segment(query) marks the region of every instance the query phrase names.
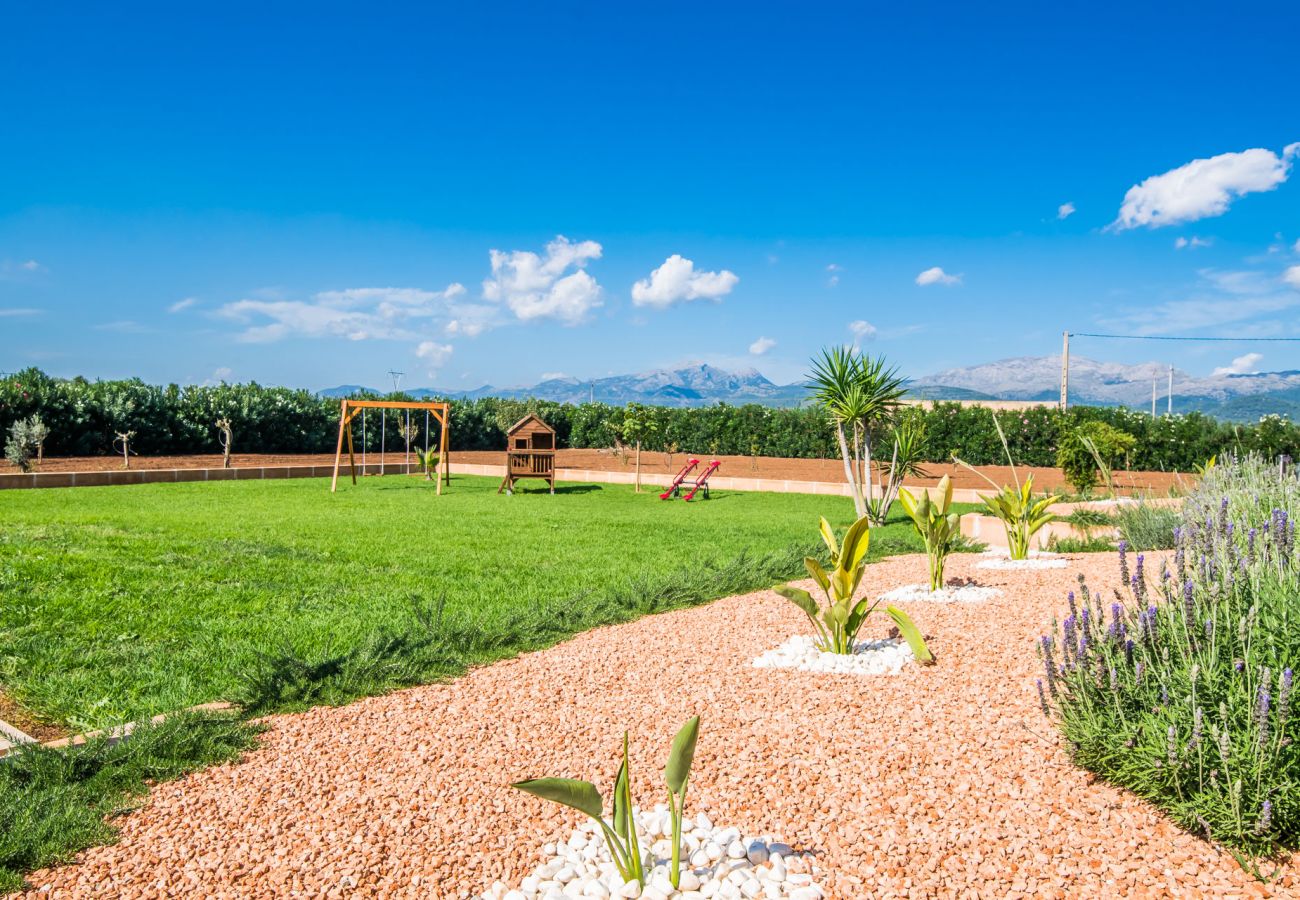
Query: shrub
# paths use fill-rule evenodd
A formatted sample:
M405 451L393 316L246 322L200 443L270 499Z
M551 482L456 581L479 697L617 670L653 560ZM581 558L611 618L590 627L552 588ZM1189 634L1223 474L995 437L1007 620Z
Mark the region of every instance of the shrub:
M1105 472L1109 481L1109 470L1125 458L1134 448L1137 442L1134 436L1103 422L1095 421L1085 423L1067 432L1061 443L1056 455L1056 464L1063 472L1067 480L1080 493L1087 494L1097 485L1099 472Z
M1121 505L1114 516L1120 535L1131 550L1140 551L1173 549L1175 545L1174 533L1181 521L1181 514L1176 508L1162 506L1156 506L1143 502L1137 504Z
M10 427L4 449L5 459L25 473L33 468L33 458L39 455L42 446L48 435L48 430L38 415L34 414L28 418L18 420Z
M1069 616L1038 644L1046 671L1038 686L1044 710L1058 721L1077 763L1159 805L1181 825L1246 855L1265 856L1300 846L1300 724L1292 713L1294 649L1300 645L1300 621L1294 600L1300 590L1300 556L1296 549L1295 520L1300 492L1294 478L1267 469L1257 460L1225 466L1190 499L1177 535L1173 566L1153 578L1139 553L1130 572L1125 544L1120 546L1120 596L1111 604L1081 581L1079 592L1069 594Z

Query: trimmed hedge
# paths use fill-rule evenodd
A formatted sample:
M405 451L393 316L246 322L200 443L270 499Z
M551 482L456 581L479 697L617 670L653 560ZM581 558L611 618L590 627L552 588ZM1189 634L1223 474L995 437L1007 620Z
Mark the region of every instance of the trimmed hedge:
M235 453L318 453L334 449L339 402L304 391L248 383L211 386L150 385L140 380L100 381L54 379L33 368L0 380L0 427L6 435L15 420L38 413L50 429L46 455L108 455L116 431L134 431L132 449L145 455L221 452L214 421L225 416L232 422ZM1054 467L1061 438L1087 421L1102 421L1133 436L1137 442L1126 467L1148 470L1187 471L1224 452L1255 452L1272 459L1282 452L1300 458L1300 427L1281 416L1266 416L1250 426L1223 423L1199 413L1157 417L1121 408L1076 407L1063 412L1047 406L996 413L1018 464ZM834 459L838 452L823 412L813 407L789 408L718 404L700 408L651 407L655 422L643 447L658 452L673 444L682 453ZM504 430L531 408L557 430L560 447L603 448L613 446L623 421L623 408L602 403L577 404L488 398L452 401L453 450L498 450L504 448ZM1006 462L989 409L941 401L929 409L911 408L904 414L924 418L926 459L947 462L954 453L975 466ZM378 416L367 416L366 445L374 451L380 444ZM395 421L389 416L384 442L394 450L402 445Z

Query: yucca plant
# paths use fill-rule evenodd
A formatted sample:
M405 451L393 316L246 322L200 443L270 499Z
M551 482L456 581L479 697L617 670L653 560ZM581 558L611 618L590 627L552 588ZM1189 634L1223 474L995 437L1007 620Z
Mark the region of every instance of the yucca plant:
M866 558L869 546L869 519L865 515L850 526L841 543L837 542L833 529L823 516L820 520L820 533L830 553L831 568L829 572L813 557L805 557L805 567L826 596L827 604L822 608L808 591L786 584L775 585L774 590L794 603L805 613L814 628L817 647L824 652L847 654L853 653L857 633L879 603L863 598L855 602L854 598L866 568ZM918 662L928 664L934 661L919 630L905 612L890 605L886 610L911 648Z
M611 821L604 820L604 801L598 789L588 781L563 778L538 778L512 783L512 787L577 810L592 818L600 827L614 862L624 881L645 884L645 864L637 837L632 802L630 769L628 755L629 737L624 732L622 760L615 779ZM686 792L701 720L696 716L687 721L678 732L672 744L664 775L669 794L673 841L669 877L674 889L679 885L682 824Z
M919 499L906 489L900 489L899 501L913 522L914 527L924 543L929 561L929 575L930 589L934 592L943 588L946 560L960 534L960 514L950 512L953 490L950 476L945 475L940 481L937 490L939 501L932 501L928 492L923 491Z
M437 468L439 461L439 454L436 449L426 450L422 450L418 447L414 450L417 458L417 467L423 471L425 475L425 480L432 480L433 474Z

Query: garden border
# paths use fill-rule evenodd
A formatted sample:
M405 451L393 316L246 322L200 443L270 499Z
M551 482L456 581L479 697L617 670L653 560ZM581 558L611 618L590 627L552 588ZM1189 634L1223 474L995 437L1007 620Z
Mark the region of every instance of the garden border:
M0 490L197 482L214 481L332 477L333 465L302 465L257 467L221 468L112 470L89 472L55 472L0 475ZM848 483L736 477L714 475L709 485L716 490L724 490L852 496ZM560 468L556 470L556 481L584 483L634 484L635 472ZM453 474L502 478L507 466L450 462L448 467ZM369 463L358 467L365 475L406 474L404 463L385 463ZM962 503L979 503L979 489L956 489L953 500ZM908 488L917 494L926 488L913 486Z

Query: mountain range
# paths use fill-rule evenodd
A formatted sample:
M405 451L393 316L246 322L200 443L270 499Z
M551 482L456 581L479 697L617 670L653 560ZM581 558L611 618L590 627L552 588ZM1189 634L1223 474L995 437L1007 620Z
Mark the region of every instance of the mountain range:
M808 388L804 383L778 385L753 369L733 373L704 363L676 369L662 369L583 381L569 377L549 379L528 387L502 388L486 385L467 391L420 388L406 389L410 396L476 399L481 397L530 398L576 403L592 400L619 405L631 402L680 407L702 406L720 402L793 407L807 400ZM1175 412L1199 411L1229 420L1253 420L1266 413L1282 413L1300 419L1300 370L1261 373L1196 375L1173 369L1173 407ZM1060 356L1018 357L944 371L912 380L908 391L913 398L936 400L1006 400L1055 402L1059 399ZM1170 368L1155 362L1128 365L1073 356L1069 375L1070 403L1149 409L1154 382L1159 412L1167 409ZM343 385L318 392L325 397L353 396L369 389L359 385Z

